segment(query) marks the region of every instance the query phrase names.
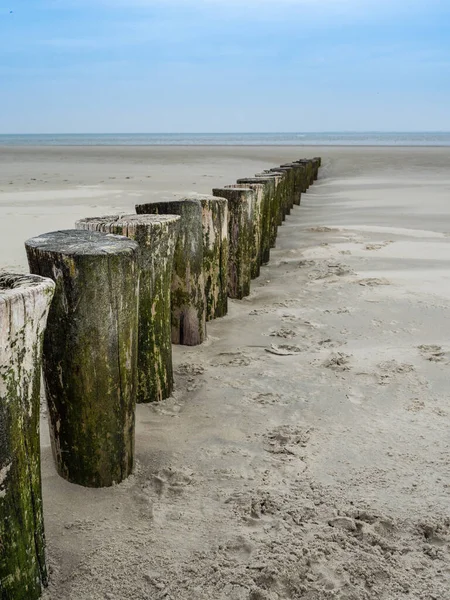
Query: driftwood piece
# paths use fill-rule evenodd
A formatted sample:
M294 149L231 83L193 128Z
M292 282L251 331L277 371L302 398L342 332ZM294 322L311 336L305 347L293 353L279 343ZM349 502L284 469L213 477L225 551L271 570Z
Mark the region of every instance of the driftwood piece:
M40 412L40 385L43 337L49 309L55 286L51 280L35 276L4 273L0 275L0 598L5 599L37 600L48 581L45 560L45 545L41 487L39 420Z
M123 235L139 243L139 263L140 273L139 296L138 353L138 374L137 403L145 403L162 400L169 397L173 390L173 377L171 331L171 290L174 252L178 233L180 217L167 215L123 215L87 218L76 222L76 228L81 229Z
M252 263L251 252L251 244L253 209L255 192L248 188L224 188L212 189L213 196L224 198L228 201L229 225L228 244L229 248L228 267L228 297L236 299L242 299L250 294L251 268Z
M199 200L202 206L203 255L203 272L205 284L206 312L207 321L226 316L228 309L228 204L227 199L208 195L196 194L188 197Z
M51 443L58 473L68 481L88 487L106 487L122 481L132 472L134 451L137 354L138 287L137 243L124 237L79 230L69 230L45 234L27 241L26 247L30 269L33 273L52 278L56 284L55 296L50 311L44 341L43 368L47 400L49 408Z
M202 207L200 202L195 199L186 198L178 200L150 203L136 206L137 214L172 214L180 216L179 232L174 254L174 263L171 294L171 303L172 343L190 346L200 345L206 338L206 309L205 284L203 270L203 246Z

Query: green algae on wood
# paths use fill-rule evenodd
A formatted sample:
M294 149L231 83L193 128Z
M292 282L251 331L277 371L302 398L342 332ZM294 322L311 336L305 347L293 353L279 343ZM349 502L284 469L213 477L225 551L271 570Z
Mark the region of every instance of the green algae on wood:
M273 230L275 218L274 213L275 210L274 205L275 200L274 193L274 181L269 177L265 179L252 177L253 178L242 178L237 180L237 184L251 188L252 185L262 185L264 189L262 197L261 218L261 264L267 264L270 259L270 250L274 245L274 236L276 240L276 235Z
M251 209L249 242L249 255L251 262L251 278L254 279L260 276L260 269L262 262L262 244L263 208L265 189L263 185L257 184L250 184L248 185L240 184L225 185L226 188L239 189L245 188L253 191L254 193L251 197Z
M162 400L169 397L173 390L173 377L171 331L171 289L174 251L178 234L180 217L173 215L141 215L131 214L88 218L76 222L76 228L81 229L123 235L139 243L139 266L140 272L139 295L138 354L138 370L137 403L145 403Z
M137 372L138 278L137 243L125 237L88 231L70 230L45 234L27 241L26 248L30 270L34 273L52 278L56 284L55 296L49 313L47 328L44 337L43 370L50 420L50 432L53 453L58 473L70 482L89 487L106 487L122 481L132 473L134 459L135 415Z
M295 203L296 199L296 189L295 174L291 168L276 167L278 168L272 168L266 172L269 175L283 175L284 195L284 206L283 208L284 218L289 215Z
M174 261L171 296L172 343L190 346L200 345L206 338L206 309L205 284L203 270L203 247L202 206L198 200L187 198L171 201L163 201L136 206L136 213L141 214L170 214L180 216L179 232L174 254Z
M40 413L40 384L42 357L42 343L49 309L55 287L53 281L36 276L2 273L0 277L0 598L7 600L37 600L41 595L42 587L47 585L47 578L41 484L39 419Z
M206 310L206 317L207 321L226 316L228 309L228 204L226 199L210 195L192 194L188 198L197 199L202 205L203 257L203 272L205 284Z
M300 205L301 201L302 193L306 192L307 188L306 183L306 171L304 166L300 164L294 163L281 164L281 168L286 168L291 170L293 174L294 182L294 205Z
M262 179L269 177L274 180L275 188L275 194L276 198L275 202L276 226L281 226L286 216L286 177L285 173L278 172L278 173L273 172L271 173L259 173L255 174L255 178Z
M229 216L229 228L228 245L229 249L228 266L228 297L236 299L242 299L250 294L251 270L252 261L250 243L252 228L252 218L255 192L248 188L221 188L213 189L212 195L227 199Z

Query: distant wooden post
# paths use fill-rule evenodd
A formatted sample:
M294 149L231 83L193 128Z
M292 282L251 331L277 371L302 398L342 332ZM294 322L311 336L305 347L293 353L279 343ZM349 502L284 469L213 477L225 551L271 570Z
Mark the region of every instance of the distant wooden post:
M276 198L274 210L276 218L276 226L281 226L286 216L286 174L282 172L270 172L268 173L259 173L255 174L255 178L262 179L269 177L273 179L275 184L275 192Z
M163 201L135 206L138 214L173 214L181 217L178 237L175 249L171 297L172 343L190 346L200 345L206 338L206 310L205 283L203 271L203 247L202 206L198 200L187 198L171 201Z
M202 206L203 252L203 271L205 283L206 309L206 317L208 321L227 315L228 305L228 204L226 199L208 195L195 194L188 197L199 200Z
M52 278L56 284L55 296L50 311L44 341L43 369L50 420L50 428L52 447L58 473L70 482L89 487L106 487L122 481L130 475L133 467L134 449L137 356L138 286L137 243L124 237L79 230L69 230L45 234L27 241L26 248L31 272Z
M300 206L301 202L301 197L302 193L306 192L308 187L307 180L308 182L308 177L305 166L301 164L297 163L288 163L281 166L284 168L288 168L293 170L294 179L295 181L295 204Z
M0 277L0 598L7 600L19 599L37 600L48 581L45 560L45 545L41 487L39 420L40 414L40 383L42 352L42 342L49 308L54 292L54 282L37 276L2 273Z
M315 157L311 160L313 161L314 173L314 180L317 180L318 178L319 169L321 165L321 157Z
M241 299L250 294L251 269L252 261L250 243L251 238L254 197L254 191L248 188L220 188L212 190L213 196L224 198L228 201L229 221L229 234L228 238L229 248L228 273L228 294L230 298Z
M254 279L260 276L260 269L262 262L262 238L263 216L262 214L265 190L264 184L251 184L247 185L241 184L232 184L224 186L227 188L238 189L246 188L254 192L251 198L252 205L251 208L250 231L248 243L249 245L249 255L251 262L251 278Z
M271 168L268 172L269 176L271 174L279 175L280 174L284 176L284 187L285 191L284 193L285 197L284 214L286 216L290 215L291 210L296 202L297 196L297 186L294 172L292 168L282 167L275 168Z
M162 400L169 397L173 390L172 343L171 342L171 290L174 252L178 233L180 217L167 215L131 215L123 215L88 218L76 222L76 228L81 229L123 235L136 241L139 245L139 259L140 275L139 298L138 353L138 376L137 403L144 403Z
M277 212L275 192L275 183L273 179L269 177L265 178L242 178L237 180L237 184L246 186L251 188L252 185L264 185L264 191L261 214L262 223L261 234L261 264L267 264L270 259L270 249L275 246L276 240L276 216Z
M311 159L301 159L293 162L293 164L298 164L303 165L306 172L305 177L304 187L303 191L306 192L309 187L314 183L314 179L313 166Z

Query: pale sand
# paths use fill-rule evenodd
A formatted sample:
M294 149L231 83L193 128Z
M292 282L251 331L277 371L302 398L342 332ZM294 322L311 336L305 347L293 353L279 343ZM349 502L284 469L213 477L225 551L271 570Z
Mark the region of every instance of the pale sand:
M51 581L45 600L161 599L184 600L379 599L450 600L450 448L449 444L450 306L450 149L290 148L44 149L40 152L20 150L1 152L1 264L25 265L20 243L29 235L72 225L76 218L133 208L135 201L194 191L204 192L295 157L323 155L321 177L283 225L269 267L264 267L249 299L231 303L229 316L209 325L209 342L198 348L175 348L177 388L174 398L155 406L138 406L136 475L115 489L87 490L67 483L55 474L43 417L43 466L45 511Z

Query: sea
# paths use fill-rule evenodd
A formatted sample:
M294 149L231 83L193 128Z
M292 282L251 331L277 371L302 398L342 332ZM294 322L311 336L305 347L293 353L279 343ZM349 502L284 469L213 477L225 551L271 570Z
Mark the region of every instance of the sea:
M152 133L88 134L0 134L0 146L161 146L265 146L270 145L279 146L283 145L304 146L450 146L450 132L320 132L318 133Z

